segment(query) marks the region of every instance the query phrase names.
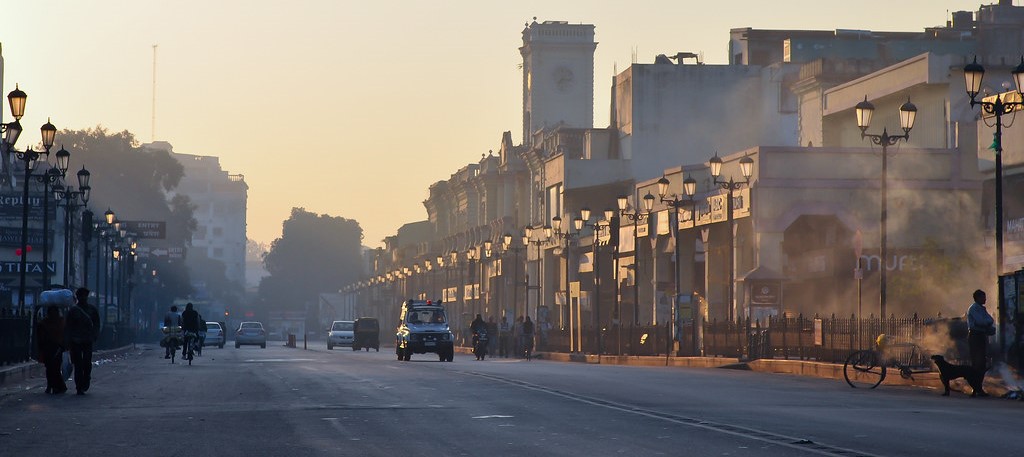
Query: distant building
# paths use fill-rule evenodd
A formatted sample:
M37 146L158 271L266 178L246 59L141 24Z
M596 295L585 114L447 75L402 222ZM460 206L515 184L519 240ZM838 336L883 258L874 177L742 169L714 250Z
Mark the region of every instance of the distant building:
M227 278L242 286L246 285L246 236L247 186L243 175L230 173L221 168L218 157L175 153L168 142L155 142L142 146L146 148L157 148L166 150L184 166L185 174L174 192L187 196L195 206L194 216L198 227L193 235L191 252L201 252L211 259L222 261L225 265Z

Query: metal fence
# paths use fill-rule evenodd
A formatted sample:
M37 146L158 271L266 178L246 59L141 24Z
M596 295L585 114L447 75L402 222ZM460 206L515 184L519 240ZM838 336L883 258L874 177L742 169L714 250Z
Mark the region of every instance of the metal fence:
M827 317L813 316L772 317L765 321L710 321L702 324L703 355L709 357L726 357L750 360L761 358L803 360L837 363L843 363L848 355L855 350L873 348L877 337L885 333L890 343L915 343L927 354L942 354L953 363L965 363L968 358L966 342L966 321L958 317L946 318L941 316L922 318L915 314L907 317L890 316L884 319L872 316L862 319L832 315ZM602 353L625 355L693 355L692 324L687 323L677 328L678 341L669 338L669 325L614 326L603 329L601 341ZM537 349L556 352L569 352L575 345L568 329L550 329L540 339ZM598 352L597 335L592 326L582 328L582 352L594 354Z
M31 313L27 310L20 312L9 309L0 309L0 366L23 363L32 359L34 352L31 328L32 322ZM135 341L135 333L128 325L120 324L108 324L103 328L97 341L94 345L94 350L103 350L112 349L128 345Z

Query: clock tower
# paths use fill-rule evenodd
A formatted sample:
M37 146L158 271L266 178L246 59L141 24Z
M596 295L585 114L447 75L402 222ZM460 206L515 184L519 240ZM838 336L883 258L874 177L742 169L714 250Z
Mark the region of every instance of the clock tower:
M593 128L594 80L594 53L597 44L594 40L594 25L584 24L570 24L565 21L546 21L540 24L535 20L523 30L523 45L520 49L523 60L523 144L532 144L532 133L540 129L562 123L568 127Z

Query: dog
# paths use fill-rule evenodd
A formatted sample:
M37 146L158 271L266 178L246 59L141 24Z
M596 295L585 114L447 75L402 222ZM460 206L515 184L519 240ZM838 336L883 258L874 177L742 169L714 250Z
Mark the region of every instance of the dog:
M964 365L953 365L946 361L942 355L934 355L930 357L938 367L940 374L940 379L944 388L944 392L941 396L949 396L950 392L950 381L959 378L964 378L973 390L971 397L985 397L989 396L983 391L984 369L976 369L972 366Z

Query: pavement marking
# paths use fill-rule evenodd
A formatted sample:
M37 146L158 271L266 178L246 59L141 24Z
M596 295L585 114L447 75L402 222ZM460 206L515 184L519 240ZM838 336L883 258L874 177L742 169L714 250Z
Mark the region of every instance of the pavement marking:
M298 358L294 359L249 359L243 361L246 363L274 362L308 362L315 361L315 359Z
M466 371L459 371L459 373L483 378L565 398L571 400L615 410L693 427L756 440L820 455L839 457L882 457L881 455L857 450L817 443L806 439L740 426L651 410L571 393L526 382L497 376L485 373Z
M505 415L485 415L483 416L475 416L471 418L474 419L484 419L503 418L512 418L515 416Z

